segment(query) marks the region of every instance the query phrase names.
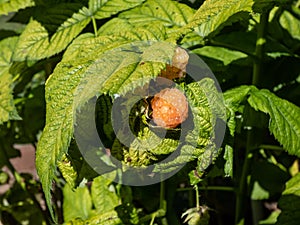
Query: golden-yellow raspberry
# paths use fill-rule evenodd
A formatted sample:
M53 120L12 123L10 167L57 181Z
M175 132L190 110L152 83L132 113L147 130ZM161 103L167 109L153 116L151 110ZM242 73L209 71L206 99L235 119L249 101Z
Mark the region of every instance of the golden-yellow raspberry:
M166 69L162 71L161 72L160 76L164 77L171 80L177 78L181 78L185 76L186 68L189 60L189 56L187 52L183 49L179 47L178 46L175 50L172 60L172 64L170 65L166 65Z
M152 112L152 117L155 123L159 126L167 128L175 128L180 124L185 121L188 116L188 103L186 98L184 94L179 90L175 88L166 88L161 91L155 95L151 102Z

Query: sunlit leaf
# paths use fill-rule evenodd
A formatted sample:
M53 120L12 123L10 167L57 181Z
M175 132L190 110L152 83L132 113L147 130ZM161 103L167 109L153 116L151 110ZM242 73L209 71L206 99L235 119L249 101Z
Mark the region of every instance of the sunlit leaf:
M61 25L54 34L50 37L48 32L44 26L38 21L33 19L30 21L21 35L18 43L16 51L14 53L14 60L19 61L26 60L36 60L44 58L49 57L60 52L65 49L68 44L79 34L90 21L90 13L87 8L83 8L77 13L73 14L72 18L70 18Z
M194 30L199 35L202 37L205 37L228 25L245 18L252 10L252 6L255 2L252 0L231 0L227 1L213 0L206 0L200 7L196 12L190 22L179 31L177 35L179 38L182 34L186 34L189 32Z
M87 186L79 187L74 190L67 184L63 189L63 194L64 198L63 205L64 219L65 221L69 221L76 218L86 219L90 216L92 208L92 202L90 194L88 189Z
M233 149L230 145L226 145L225 147L224 158L226 161L224 168L225 175L228 176L232 177L233 175L233 156L234 154Z
M108 0L102 1L104 0L90 0L89 3L89 8L93 13L95 18L97 19L101 19L109 17L112 15L124 10L132 8L144 2L146 0Z
M9 120L14 119L20 119L20 118L16 110L13 100L12 90L13 86L13 80L12 76L9 71L11 64L11 58L16 44L19 38L15 37L11 37L13 38L8 38L1 41L0 44L0 124Z
M24 8L33 6L35 5L35 1L33 0L11 0L1 3L0 4L0 15L5 15L11 12L15 12L19 10Z
M68 225L84 225L88 224L97 225L118 225L122 224L122 222L120 218L118 217L118 213L115 211L111 211L102 214L102 213L92 217L86 220L79 219L75 219L65 224Z
M267 90L264 89L259 91L252 91L248 101L253 108L268 114L270 117L269 129L277 140L281 143L288 153L295 155L300 156L300 141L299 143L300 135L300 125L299 121L300 115L300 108L286 100L282 99L278 97L274 94Z
M81 106L93 97L104 93L115 94L124 94L138 86L142 86L152 78L158 75L165 65L172 57L174 50L174 46L170 44L158 42L150 43L146 42L135 45L126 45L121 48L115 48L117 44L112 41L111 43L102 44L102 49L100 47L79 62L75 59L70 61L60 63L47 81L46 86L46 98L47 106L46 125L39 142L36 157L36 165L43 187L48 205L51 211L51 202L50 189L58 161L61 161L62 157L67 151L74 130L75 114L77 107ZM141 61L146 63L140 65ZM123 50L128 48L128 52ZM110 51L109 48L114 48Z
M14 60L19 61L27 59L28 60L36 60L46 58L59 53L66 48L71 41L89 24L92 18L101 19L106 18L120 11L133 7L142 3L142 0L117 0L97 1L91 0L89 3L89 8L83 7L78 11L74 12L71 18L66 18L62 23L61 18L67 14L61 14L62 9L68 10L69 4L62 4L52 7L51 17L47 16L44 23L32 18L21 35L17 46L17 50L14 54ZM51 19L50 24L58 24L58 28L52 31L52 35L47 27L43 24L48 22L47 19Z
M167 33L176 33L178 28L183 26L187 24L191 19L193 15L194 11L193 9L184 4L179 3L175 1L167 0L163 1L155 0L148 0L142 5L133 9L120 14L118 18L124 19L130 24L135 25L133 26L141 27L147 24L153 23L157 24L161 24L166 27Z
M112 210L117 206L118 206L120 202L119 201L117 194L116 194L114 189L110 189L109 185L111 184L111 181L101 176L99 176L93 180L92 189L91 187L92 198L95 208L98 213L104 213L108 212Z
M217 60L219 60L223 62L225 66L235 61L236 60L242 59L247 57L247 55L238 51L233 51L225 48L219 47L209 46L205 46L205 47L194 50L193 52L202 56L213 58Z
M287 11L284 11L281 16L279 22L280 20L280 23L283 27L284 28L290 33L293 38L300 40L300 23L299 19L295 18L292 14Z

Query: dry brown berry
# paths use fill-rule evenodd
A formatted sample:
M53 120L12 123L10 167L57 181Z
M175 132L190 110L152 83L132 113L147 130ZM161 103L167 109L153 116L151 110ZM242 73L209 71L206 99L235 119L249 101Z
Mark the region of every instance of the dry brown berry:
M175 128L180 124L185 121L188 116L188 103L186 98L184 94L179 90L175 88L166 88L161 91L155 95L151 102L151 106L153 111L152 113L152 117L155 123L159 126L167 128Z

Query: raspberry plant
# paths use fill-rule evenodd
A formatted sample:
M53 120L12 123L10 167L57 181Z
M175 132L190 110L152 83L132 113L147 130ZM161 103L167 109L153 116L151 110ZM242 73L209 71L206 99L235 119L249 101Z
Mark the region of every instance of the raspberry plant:
M0 135L0 149L1 183L8 183L8 172L11 176L10 189L1 195L0 218L4 224L48 224L54 223L75 224L220 224L298 224L299 199L300 113L299 103L300 3L295 0L208 0L204 1L140 0L86 0L82 1L6 0L0 2ZM36 167L39 177L39 181L18 172L9 160L19 155L13 147L15 143L32 143L36 148ZM149 177L163 176L174 171L175 175L167 180L149 186L133 187L112 182L118 177L122 180L122 173L131 167L146 168L152 165ZM85 129L94 127L103 144L100 148L82 151L82 145L76 136L76 132L90 144L95 138L94 133L85 133ZM207 64L195 65L193 54L200 56ZM96 95L95 108L91 110L86 106ZM96 169L104 164L105 176L99 176ZM121 170L114 170L115 166L112 156L119 160ZM219 131L222 125L226 126L225 139ZM174 102L162 101L164 93L170 97ZM190 74L196 67L197 80ZM214 72L216 79L208 76L210 69ZM169 114L159 111L167 106ZM114 107L118 102L121 106L114 111ZM218 89L217 81L221 86L223 93ZM116 124L121 124L120 129L115 129ZM274 202L279 204L269 210ZM134 137L128 136L129 129ZM81 123L83 130L77 129Z

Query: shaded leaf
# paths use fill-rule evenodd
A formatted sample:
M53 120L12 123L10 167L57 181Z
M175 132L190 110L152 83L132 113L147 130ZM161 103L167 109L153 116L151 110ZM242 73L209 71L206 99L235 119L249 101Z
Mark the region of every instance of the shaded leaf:
M279 207L282 211L279 216L277 220L276 225L295 225L299 223L300 217L299 213L298 213L300 209L300 173L298 173L286 183L286 187L282 194L281 198L279 200Z
M252 167L251 178L251 182L253 186L251 193L251 199L256 200L264 200L272 198L276 196L282 192L283 191L285 182L290 178L289 174L278 166L269 162L265 161L261 161L263 162L254 162ZM276 174L276 176L270 176L270 174ZM264 173L261 172L264 171Z

